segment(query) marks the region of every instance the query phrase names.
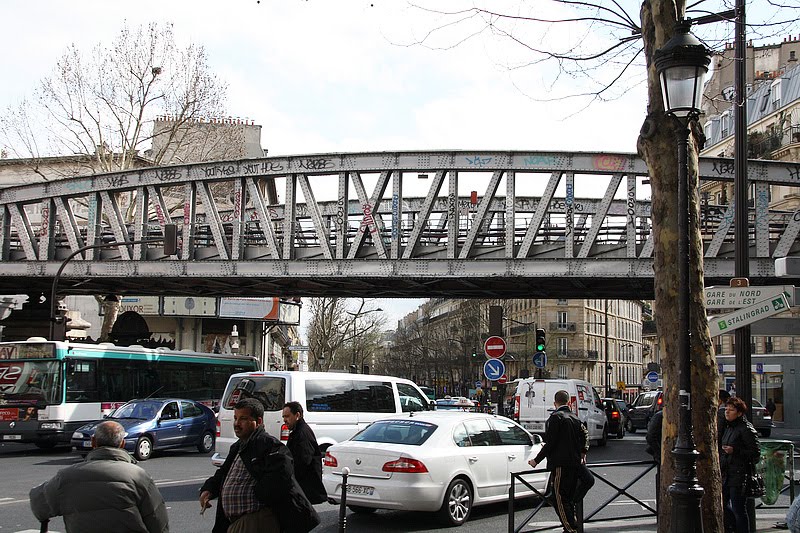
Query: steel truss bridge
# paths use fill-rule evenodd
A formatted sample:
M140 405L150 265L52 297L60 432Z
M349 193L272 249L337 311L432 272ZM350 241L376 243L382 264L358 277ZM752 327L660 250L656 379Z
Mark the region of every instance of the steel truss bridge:
M653 298L653 256L652 221L646 165L637 155L617 153L436 151L305 155L146 168L60 180L0 190L0 293L47 292L64 258L88 244L117 243L115 247L82 251L66 267L58 285L64 294L110 293L128 294L360 296L381 297L588 297ZM750 213L750 267L753 284L774 283L774 258L800 254L800 210L777 211L770 195L776 186L787 187L796 196L800 187L800 163L754 161L748 166L752 193ZM702 201L701 224L704 236L706 285L726 284L734 272L733 204L719 205ZM700 159L701 180L731 184L734 176L732 159ZM179 254L165 258L161 243L133 243L162 237L165 223L179 225Z

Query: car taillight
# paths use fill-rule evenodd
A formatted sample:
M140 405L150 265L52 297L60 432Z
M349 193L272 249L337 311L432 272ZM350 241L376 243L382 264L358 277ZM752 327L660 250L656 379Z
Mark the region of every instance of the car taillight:
M216 423L216 437L220 437L221 435L221 424L219 420L217 418Z
M519 422L520 412L520 397L519 395L515 395L514 400L514 412L513 416L515 421Z
M280 432L280 440L284 442L288 440L290 432L289 428L286 424L282 424Z
M405 458L401 457L400 459L388 462L383 465L382 471L387 472L416 473L427 473L428 469L426 467L421 461L409 458Z
M328 452L326 451L325 455L323 459L323 465L329 467L337 467L338 463L335 457Z
M611 418L614 419L618 419L620 416L619 412L615 411L611 413Z
M659 397L657 401L657 403L660 407L662 405L663 401L663 397Z

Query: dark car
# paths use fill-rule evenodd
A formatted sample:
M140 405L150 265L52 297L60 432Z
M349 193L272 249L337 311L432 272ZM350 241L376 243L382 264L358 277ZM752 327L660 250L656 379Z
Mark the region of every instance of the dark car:
M126 430L125 449L133 454L140 461L148 460L153 451L179 447L195 446L200 453L207 453L213 450L215 441L216 423L215 413L207 406L191 400L166 398L156 399L132 400L116 409L106 418L82 426L72 434L71 444L78 452L84 455L91 449L91 439L98 424L106 420L113 420L121 424Z
M770 436L773 425L772 418L768 411L766 409L757 399L753 398L752 401L752 423L755 428L762 436L766 438Z
M621 412L616 399L612 398L603 398L602 401L606 414L608 425L607 424L609 434L614 434L618 439L622 439L625 434L625 424L624 417Z
M615 400L618 407L623 420L623 424L627 431L627 427L629 416L629 410L628 405L623 399L616 398Z
M663 407L663 391L650 391L639 394L631 405L628 412L627 431L634 433L639 429L647 430L646 429L650 420L655 413Z

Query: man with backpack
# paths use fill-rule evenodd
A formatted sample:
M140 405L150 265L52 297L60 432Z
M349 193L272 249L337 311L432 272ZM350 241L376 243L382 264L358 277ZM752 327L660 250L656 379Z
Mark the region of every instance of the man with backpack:
M586 428L568 406L569 396L567 391L561 390L555 393L554 400L555 410L547 420L544 438L545 442L537 456L528 463L535 468L542 460L547 459L547 468L551 473L549 480L549 492L552 493L554 507L565 532L574 533L578 531L575 513L575 500L577 487L582 465L585 463L585 454L588 447L588 432Z

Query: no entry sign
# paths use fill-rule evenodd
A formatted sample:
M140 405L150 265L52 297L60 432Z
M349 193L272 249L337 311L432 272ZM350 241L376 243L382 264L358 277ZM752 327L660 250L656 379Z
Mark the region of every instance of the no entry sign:
M505 340L501 337L497 336L490 336L485 342L484 349L486 356L493 359L502 357L506 352L506 344Z

